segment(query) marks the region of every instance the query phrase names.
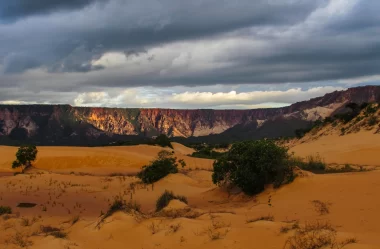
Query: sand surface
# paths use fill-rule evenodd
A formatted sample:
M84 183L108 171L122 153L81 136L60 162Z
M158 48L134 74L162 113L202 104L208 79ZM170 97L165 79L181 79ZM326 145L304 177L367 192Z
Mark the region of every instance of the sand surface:
M315 155L318 153L324 158L327 163L347 164L363 165L376 166L380 166L380 134L373 134L373 131L362 131L358 133L349 134L342 136L335 134L320 137L316 140L298 144L289 150L292 151L299 156L305 157L309 155Z
M147 164L154 159L159 151L164 149L164 148L157 146L140 145L136 146L99 147L54 147L52 146L38 147L38 155L34 166L40 169L48 170L62 173L79 172L95 174L124 173L134 173L140 170L141 167ZM173 143L173 150L169 148L165 148L166 150L175 152L175 156L179 159L184 159L189 168L211 169L213 161L206 159L195 158L187 156L193 152L193 150L177 143ZM0 146L0 172L13 172L10 166L15 158L17 147Z
M132 176L107 176L113 172L129 172L138 170L141 166L152 160L161 148L152 146L106 147L100 148L40 147L36 167L27 174L21 175L0 177L0 205L11 206L14 214L0 217L0 248L20 248L21 242L34 249L49 249L53 248L72 249L145 248L228 248L232 249L255 248L283 248L288 238L295 234L294 230L280 232L282 228L319 222L329 222L336 230L336 241L355 238L356 243L344 246L348 249L380 248L380 218L378 209L380 205L380 171L319 175L301 171L295 182L274 190L269 185L266 191L254 197L247 197L240 193L230 194L212 184L211 178L212 172L199 168L210 169L213 160L197 159L186 156L192 150L176 143L174 149L176 157L185 159L191 169L183 170L178 174L168 176L153 185L138 184L138 179ZM368 136L361 140L343 136L324 141L322 140L311 142L312 145L300 144L291 149L302 156L317 151L328 160L335 163L343 155L345 161L354 163L354 157L348 157L358 148L369 157L379 152L378 142ZM138 202L141 206L141 213L131 212L127 213L117 212L101 222L100 214L105 213L115 196L120 196L127 201ZM166 190L172 190L175 194L186 196L189 204L173 201L160 212L155 212L156 199ZM7 171L17 149L11 147L0 147L0 170ZM65 239L54 237L41 232L41 226L52 226L67 234ZM316 208L315 200L327 205L329 211L323 214ZM19 202L36 203L34 208L20 208L16 207ZM357 163L375 165L377 161L373 158L365 158ZM336 148L330 140L337 142L342 145ZM256 220L264 216L273 217L266 220ZM82 172L96 172L92 175L86 175Z

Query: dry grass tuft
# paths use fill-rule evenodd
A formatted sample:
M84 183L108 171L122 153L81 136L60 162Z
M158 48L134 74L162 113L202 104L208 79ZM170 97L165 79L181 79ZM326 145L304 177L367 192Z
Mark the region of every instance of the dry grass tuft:
M177 224L173 224L169 226L169 229L168 234L172 233L172 234L177 232L182 226L181 223L175 223Z
M336 236L336 231L331 224L327 222L323 223L318 221L313 223L307 223L303 226L296 229L296 231L294 235L288 238L283 248L286 249L318 249L325 248L336 249L340 249L349 244L358 242L353 238L348 239L342 242L338 242Z
M259 218L248 219L247 218L246 223L250 223L260 221L274 221L274 216L270 214L267 214L269 215L258 217Z
M160 230L161 232L161 225L162 221L161 221L157 223L153 221L148 227L148 228L150 231L152 235L153 235L159 232Z
M323 202L319 200L314 200L313 199L312 204L314 207L316 212L320 214L321 215L325 215L330 213L330 211L329 209L332 204L327 202Z
M294 223L294 224L286 226L282 226L280 229L280 233L286 233L292 230L295 230L300 228L299 223L298 221Z
M155 217L162 217L173 218L173 219L177 218L182 217L182 218L195 219L204 214L193 210L189 207L185 207L187 208L179 209L174 209L166 210L162 210L154 214Z
M9 243L24 248L26 248L33 245L33 242L29 240L27 236L20 233L21 232L16 232L16 234L11 237L12 238L6 240L6 243L9 244Z

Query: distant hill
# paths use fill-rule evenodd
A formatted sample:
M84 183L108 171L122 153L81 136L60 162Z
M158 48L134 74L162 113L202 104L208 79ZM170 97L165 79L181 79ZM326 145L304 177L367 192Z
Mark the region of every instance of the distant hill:
M335 114L348 111L345 107L346 103L354 102L360 104L367 102L380 102L380 86L355 87L344 91L336 91L314 99L296 103L286 107L244 110L212 110L208 109L190 110L162 109L73 107L69 105L0 105L0 144L36 143L42 145L87 145L91 146L102 145L124 141L135 143L148 140L152 137L163 133L176 141L185 142L228 142L249 139L270 138L282 136L294 136L296 129L311 127L313 121L325 118Z

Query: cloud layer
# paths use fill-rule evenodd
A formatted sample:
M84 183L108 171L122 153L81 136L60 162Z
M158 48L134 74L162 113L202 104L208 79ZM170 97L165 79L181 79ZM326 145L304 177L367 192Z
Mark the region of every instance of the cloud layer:
M254 88L275 86L297 83L302 84L302 90L314 88L315 84L335 88L363 82L355 79L372 79L370 84L378 84L380 72L380 17L377 12L380 8L380 2L373 0L242 0L238 1L210 0L179 1L175 0L41 0L36 1L22 0L0 2L0 86L3 90L0 94L0 101L12 101L46 103L85 103L87 98L97 98L88 93L105 93L99 97L113 99L114 93L146 88L159 92L173 92L169 101L182 107L194 106L183 99L201 100L205 97L209 102L198 102L206 106L231 106L261 104L241 101L244 98L256 98ZM288 103L275 95L270 102ZM216 85L226 87L221 91L215 90ZM241 86L240 92L234 92L234 86ZM202 86L206 91L197 91ZM291 89L300 89L293 85Z

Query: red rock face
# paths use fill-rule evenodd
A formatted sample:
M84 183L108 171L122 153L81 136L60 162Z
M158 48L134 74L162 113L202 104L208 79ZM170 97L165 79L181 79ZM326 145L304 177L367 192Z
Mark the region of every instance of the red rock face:
M169 136L180 136L184 137L197 136L204 136L221 133L237 125L243 125L257 122L260 125L267 120L291 117L299 120L306 119L306 111L317 107L325 107L337 103L354 102L358 103L380 101L380 86L368 86L349 89L345 91L337 91L318 98L296 103L288 107L246 110L198 110L152 109L93 108L81 107L73 107L66 105L57 105L53 106L45 105L0 105L0 136L9 136L17 128L25 129L29 138L38 135L48 137L54 140L61 137L78 135L78 133L85 134L82 136L98 137L104 134L108 136L117 135L140 135L151 136L159 134L165 134ZM318 117L318 108L313 113L314 117ZM251 126L254 130L256 126Z

